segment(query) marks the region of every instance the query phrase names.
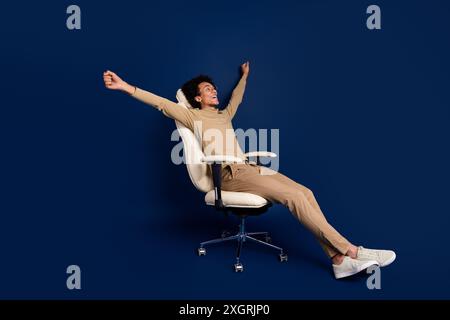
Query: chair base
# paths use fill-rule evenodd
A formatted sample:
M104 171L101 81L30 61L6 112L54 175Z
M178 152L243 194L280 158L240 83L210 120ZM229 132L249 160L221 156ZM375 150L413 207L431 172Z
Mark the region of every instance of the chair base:
M235 272L242 272L244 269L242 264L240 261L240 256L242 248L243 243L248 240L280 251L279 256L279 260L283 262L287 261L288 257L284 252L282 248L274 245L270 243L271 239L268 232L253 232L247 233L245 230L245 215L241 219L241 223L239 226L239 231L236 235L229 236L227 232L223 232L221 238L211 240L200 243L200 247L198 249L198 255L201 256L206 255L206 249L203 247L210 244L220 243L228 241L235 240L238 242L236 254L236 263L234 264L234 268ZM265 241L255 238L255 236L263 236Z

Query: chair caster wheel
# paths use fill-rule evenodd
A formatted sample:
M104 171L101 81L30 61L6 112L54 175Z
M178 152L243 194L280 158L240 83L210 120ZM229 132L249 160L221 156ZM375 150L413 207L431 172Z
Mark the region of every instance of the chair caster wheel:
M243 272L244 270L243 265L240 263L236 263L234 266L235 272Z
M204 248L198 248L198 254L199 256L203 256L206 255L206 249Z
M288 257L287 254L282 253L282 254L279 255L279 258L280 262L288 261Z
M266 236L265 238L265 242L270 244L271 242L272 244L272 240L270 236Z
M224 231L222 231L221 238L225 238L229 236L230 236L230 232L226 230Z

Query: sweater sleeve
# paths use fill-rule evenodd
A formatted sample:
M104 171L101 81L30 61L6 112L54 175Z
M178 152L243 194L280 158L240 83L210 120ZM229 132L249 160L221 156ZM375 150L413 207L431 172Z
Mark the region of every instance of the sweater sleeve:
M227 112L231 119L233 118L236 112L238 107L242 101L245 89L246 84L247 76L243 75L241 78L234 90L233 90L231 98L225 110Z
M140 101L146 104L150 105L154 107L160 111L166 116L180 122L188 128L192 130L193 126L193 119L192 112L189 110L165 98L159 96L152 93L136 87L135 92L131 96Z

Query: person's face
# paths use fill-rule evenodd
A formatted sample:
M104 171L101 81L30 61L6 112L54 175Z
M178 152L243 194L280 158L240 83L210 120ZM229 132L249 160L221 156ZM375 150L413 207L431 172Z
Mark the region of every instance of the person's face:
M205 82L203 82L198 85L199 91L199 95L195 97L196 101L197 101L203 105L212 106L216 106L220 103L219 102L217 95L217 91L211 83Z

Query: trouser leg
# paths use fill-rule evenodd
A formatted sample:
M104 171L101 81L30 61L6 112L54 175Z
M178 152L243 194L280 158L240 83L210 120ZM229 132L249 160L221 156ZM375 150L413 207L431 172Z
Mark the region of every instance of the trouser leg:
M316 236L327 255L331 257L338 253L346 254L351 244L331 226L326 220L311 191L305 187L278 173L274 175L260 175L256 167L244 166L238 171L234 177L223 181L223 190L254 193L263 197L270 201L280 203L286 206L297 219Z
M270 176L275 179L293 188L300 190L305 196L310 205L316 210L317 218L325 221L329 225L312 191L308 188L298 183L282 174L277 172ZM321 246L327 255L331 257L339 253L345 254L348 249L344 252L340 252L335 249L328 241L324 241L323 238L314 233ZM333 233L338 233L333 227Z

